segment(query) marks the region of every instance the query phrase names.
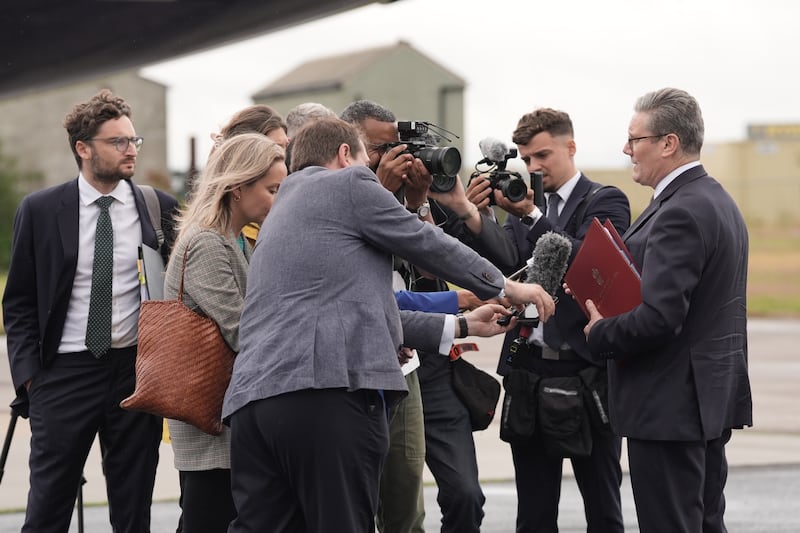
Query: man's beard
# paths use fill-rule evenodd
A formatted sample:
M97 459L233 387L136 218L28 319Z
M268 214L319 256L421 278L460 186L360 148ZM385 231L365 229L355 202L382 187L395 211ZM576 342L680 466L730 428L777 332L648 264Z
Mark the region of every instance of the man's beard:
M121 171L118 166L115 167L107 164L95 154L91 158L92 173L97 181L105 183L115 183L123 179L127 179L133 176L134 171ZM128 161L127 158L124 162Z

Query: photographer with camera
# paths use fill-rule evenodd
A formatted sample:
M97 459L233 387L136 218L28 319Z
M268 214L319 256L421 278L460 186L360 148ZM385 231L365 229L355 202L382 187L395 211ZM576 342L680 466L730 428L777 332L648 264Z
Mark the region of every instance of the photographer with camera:
M381 482L381 498L377 525L382 533L423 531L424 512L422 486L423 465L426 461L439 487L438 499L442 513L442 531L465 532L479 531L485 498L480 487L469 415L452 388L449 360L437 353L420 352L421 367L407 376L409 395L399 404L391 422L391 446ZM445 212L435 201L428 202L428 191L445 188L460 189L464 201L463 187L456 176L461 156L454 147L438 148L419 122L395 122L395 115L383 106L370 101L358 101L350 104L340 116L359 127L368 152L369 162L382 184L422 220L433 223ZM408 289L427 292L449 290L446 283L430 276L404 261L394 262ZM456 215L452 219L461 224Z
M592 360L583 331L588 320L577 303L559 287L555 295L557 312L553 320L535 327L529 336L520 337L520 327L506 335L498 370L504 377L505 393L501 438L511 444L518 498L517 532L556 532L563 459L569 458L583 499L588 532L623 532L620 497L621 471L620 463L621 439L612 434L605 415L607 411L605 362ZM540 176L547 207L543 210L536 206L546 204L530 189L522 200L515 201L492 183L471 183L467 194L484 211L492 202L508 212L504 227L518 252L518 268L524 266L542 236L551 230L567 238L573 243L569 260L575 257L593 217L611 221L621 234L631 224L628 198L618 189L591 181L576 168L574 156L577 151L571 119L566 112L542 108L521 116L512 138L532 177ZM565 430L561 401L549 401L543 394L552 389L551 380L562 380L585 398L577 405L582 422L571 436L559 441L548 427L554 426L560 431Z
M506 162L515 155L500 142L482 142L483 158L465 190L458 179L449 191L426 190L435 223L473 248L507 274L525 266L541 236L553 230L570 240L574 257L593 217L610 220L621 233L630 223L629 202L621 191L588 180L575 166L574 157L576 150L571 119L566 113L549 109L540 109L521 117L513 138L532 178L532 188L528 190L518 173L506 171ZM607 411L605 366L591 360L582 331L587 320L577 304L559 289L556 317L546 325L536 327L530 336L520 340L519 328L506 336L498 371L502 376L514 375L510 383L506 377L507 400L517 395L508 390L522 378L533 388L532 400L537 399L539 379L563 378L577 383L581 393L596 393L601 409L591 414L581 407L586 423L581 426L590 437L588 450L555 450L539 423L532 423L524 435L516 435L504 428L501 436L512 444L518 494L517 531L556 531L563 458L569 458L584 499L588 531L622 531L620 496L621 470L619 463L621 442L611 432L604 416ZM439 425L430 419L436 405L426 393L425 362L420 372L427 436ZM510 214L502 228L497 224L491 205L496 205ZM526 402L514 402L514 408L526 407L536 413L536 407ZM427 437L429 467L435 441ZM508 363L511 344L517 344L512 367ZM597 414L600 421L591 427L587 417ZM485 171L477 169L482 163L490 166ZM460 531L472 531L462 522ZM472 476L462 472L462 481ZM457 441L462 449L466 440Z
M516 156L516 149L509 150L500 140L486 139L480 143L484 158L476 164L476 171L471 175L466 189L459 178L450 191L442 192L428 190L428 197L434 207L434 222L446 232L469 246L491 262L507 275L516 271L520 262L520 253L515 244L497 220L491 206L496 204L495 193L501 196L510 197L512 202L518 202L531 197L525 182L517 172L506 171L507 161ZM490 165L484 172L477 168L485 164Z
M233 494L238 516L229 531L295 530L373 532L381 473L390 442L386 411L407 394L407 386L397 365L397 348L409 342L391 287L393 252L474 291L482 299L505 296L515 304L535 303L545 321L554 313L554 302L541 286L509 281L485 259L405 210L366 167L366 150L355 127L337 119L321 119L303 128L293 140L292 173L284 182L252 258L246 298L241 321L240 350L223 406L223 417L230 417ZM459 322L458 336L466 336L470 330ZM286 246L298 240L318 246ZM500 309L489 307L492 320ZM439 350L439 342L426 348ZM335 250L339 253L322 253L318 250Z

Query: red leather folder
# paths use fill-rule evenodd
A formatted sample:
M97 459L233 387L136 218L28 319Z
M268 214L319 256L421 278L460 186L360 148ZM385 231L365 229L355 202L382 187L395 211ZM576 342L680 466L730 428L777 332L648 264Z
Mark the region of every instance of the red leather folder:
M610 317L629 311L641 303L641 285L640 276L630 254L612 223L606 219L605 224L601 224L598 219L594 218L574 259L565 275L565 282L588 318L589 315L585 306L585 300L591 299L603 316Z

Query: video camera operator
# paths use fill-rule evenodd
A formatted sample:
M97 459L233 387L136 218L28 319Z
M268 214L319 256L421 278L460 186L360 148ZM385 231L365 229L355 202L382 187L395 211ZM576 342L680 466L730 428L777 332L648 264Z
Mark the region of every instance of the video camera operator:
M583 497L589 531L618 532L623 530L620 499L621 468L619 464L621 441L611 433L607 420L606 375L604 363L592 361L582 332L587 320L577 304L559 288L554 296L558 296L556 318L535 328L529 338L520 339L520 327L506 335L497 372L505 377L506 396L502 420L507 421L507 409L514 419L519 408L537 414L536 402L543 388L539 380L556 379L575 385L576 394L589 395L589 401L579 397L578 407L586 422L580 425L583 445L588 442L588 449L558 449L544 431L541 423L530 418L523 434L515 434L504 424L500 437L510 442L514 459L518 498L517 532L556 531L563 459L569 457ZM522 116L512 137L530 175L541 180L539 198L534 192L534 186L524 191L512 173L505 170L505 164L513 151L495 142L481 147L486 162L495 165L488 173L476 172L465 190L460 181L448 192L428 191L435 223L491 261L507 275L525 266L541 236L552 231L567 237L572 245L570 259L575 255L593 218L609 219L621 233L630 225L629 201L620 190L593 182L577 170L574 160L576 146L571 119L565 112L544 108ZM491 205L495 205L510 213L502 227L497 222ZM513 366L508 364L512 344L517 344ZM561 413L556 412L553 426L562 426ZM526 395L518 394L526 386L532 392ZM595 425L588 422L590 415L598 417ZM520 396L530 396L520 402Z
M518 497L517 532L556 531L563 459L568 457L583 497L588 531L623 532L620 498L621 470L620 465L621 439L612 434L607 419L607 379L604 361L593 361L582 330L588 320L576 302L559 287L556 293L557 311L554 319L533 329L529 337L520 338L520 328L507 334L501 354L498 372L504 376L505 395L501 438L511 444ZM609 219L621 234L631 224L628 198L618 189L591 181L576 168L574 157L577 150L571 119L566 112L542 108L521 116L512 138L530 174L540 173L547 206L544 213L534 202L544 204L530 189L522 200L512 201L485 180L471 182L467 195L484 213L492 201L510 214L503 225L518 254L517 268L524 266L542 236L551 230L567 238L572 242L570 260L574 257L593 218ZM576 393L578 418L584 418L572 435L555 438L553 428L564 431L567 416L575 416L575 412L564 413L565 401L546 392L561 389Z

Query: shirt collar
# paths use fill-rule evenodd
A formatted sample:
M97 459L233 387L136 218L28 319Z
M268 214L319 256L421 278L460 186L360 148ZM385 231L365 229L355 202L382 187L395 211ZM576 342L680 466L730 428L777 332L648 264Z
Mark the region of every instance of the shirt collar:
M700 160L688 163L676 168L661 180L656 186L654 190L653 199L657 198L674 179L687 170L700 165Z
M89 184L81 172L78 177L79 197L84 206L90 205L102 196L112 196L118 202L125 204L133 199L131 190L123 180L120 180L114 190L107 195L102 194Z
M546 196L549 202L549 194L557 194L565 204L569 198L577 183L581 175L580 171L577 171L575 175L566 182L554 193L547 193Z

